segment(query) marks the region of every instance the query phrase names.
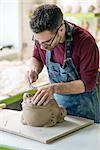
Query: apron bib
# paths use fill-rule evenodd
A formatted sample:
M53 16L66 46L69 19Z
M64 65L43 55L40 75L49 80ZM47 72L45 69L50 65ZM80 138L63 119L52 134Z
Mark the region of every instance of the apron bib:
M86 92L79 94L55 94L53 95L55 100L56 100L58 104L63 106L67 111L67 114L71 115L76 116L82 117L94 120L94 122L99 123L100 123L100 107L99 102L97 96L96 90L95 88L90 92ZM51 83L68 82L80 79L79 75L76 69L72 59L71 56L72 34L74 31L74 26L72 30L71 31L69 26L65 21L66 29L66 33L65 50L65 54L64 63L62 67L60 64L51 61L52 53L51 51L47 51L46 54L46 64L50 81Z

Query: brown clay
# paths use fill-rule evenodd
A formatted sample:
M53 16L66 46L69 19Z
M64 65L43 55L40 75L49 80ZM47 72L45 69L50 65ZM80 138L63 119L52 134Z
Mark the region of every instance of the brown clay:
M33 105L31 99L32 99L32 95L31 95L27 93L26 92L23 96L22 109L22 117L21 122L24 124L32 126L41 127L45 126L46 127L50 127L55 125L60 122L64 121L65 113L64 109L63 108L58 106L58 105L54 99L51 99L47 105L43 106L43 105L41 106Z

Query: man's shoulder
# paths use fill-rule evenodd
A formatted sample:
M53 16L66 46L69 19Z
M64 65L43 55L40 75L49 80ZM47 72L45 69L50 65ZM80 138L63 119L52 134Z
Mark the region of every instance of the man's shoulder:
M75 29L77 33L81 36L84 35L86 37L94 38L92 34L86 29L82 28L82 27L75 24Z
M79 42L82 43L86 42L86 43L90 42L95 43L95 39L91 33L85 29L77 25L75 25L75 33L73 34L73 38L77 40L74 41L78 41L79 44Z

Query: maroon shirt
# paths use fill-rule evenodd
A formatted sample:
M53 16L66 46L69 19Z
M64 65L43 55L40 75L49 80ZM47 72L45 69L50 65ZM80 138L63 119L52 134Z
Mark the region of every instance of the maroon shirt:
M85 89L87 92L92 90L95 87L96 83L97 72L99 67L99 51L94 38L93 37L89 32L80 27L75 25L75 32L73 34L72 52L72 58L76 68L80 76L80 79L84 82L85 88ZM54 62L58 63L62 65L64 60L64 43L59 43L55 49L54 50L52 58ZM34 57L41 61L46 65L46 51L42 49L41 49L39 44L38 44L34 46L33 57Z

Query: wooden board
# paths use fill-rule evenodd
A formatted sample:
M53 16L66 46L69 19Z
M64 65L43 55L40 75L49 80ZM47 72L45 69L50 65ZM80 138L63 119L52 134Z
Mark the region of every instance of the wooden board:
M21 136L38 141L44 143L48 143L61 137L69 134L89 125L93 124L93 121L89 120L90 119L78 118L80 117L67 116L65 117L65 121L62 123L57 124L56 126L47 128L45 127L33 127L25 125L24 125L20 122L21 118L21 113L23 112L11 110L2 110L0 113L0 130L4 131Z

